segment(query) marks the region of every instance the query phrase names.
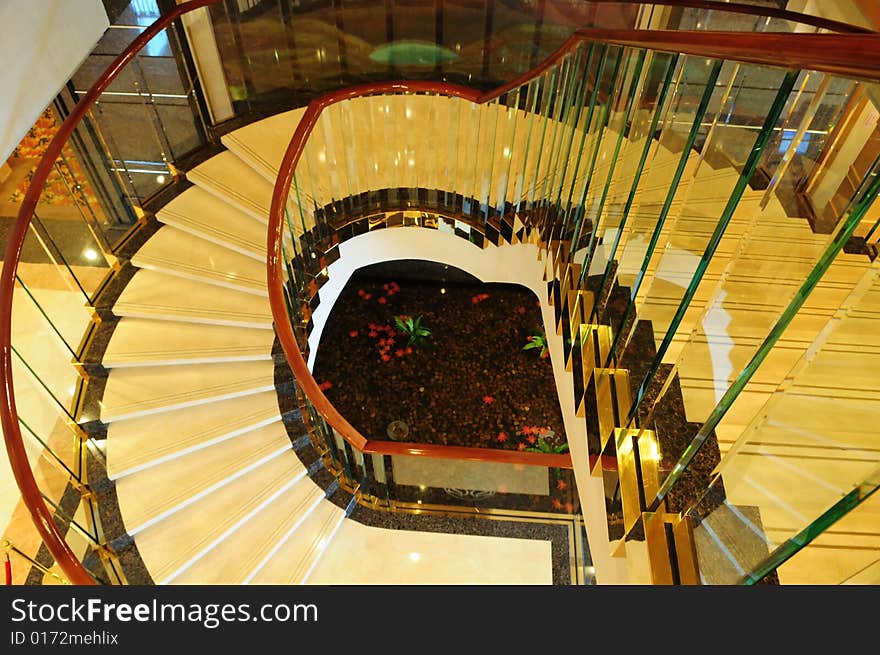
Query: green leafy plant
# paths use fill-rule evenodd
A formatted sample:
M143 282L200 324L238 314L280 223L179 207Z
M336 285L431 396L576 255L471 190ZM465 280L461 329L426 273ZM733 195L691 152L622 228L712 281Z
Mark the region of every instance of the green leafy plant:
M412 317L404 315L394 316L395 325L399 331L408 337L407 345L422 345L426 344L431 335L431 331L422 325L422 316Z
M521 350L540 349L540 358L546 358L549 354L546 335L543 331L541 332L537 332L528 336L526 345Z
M548 431L546 434L539 437L535 445L525 448L526 451L543 453L556 454L567 452L569 448L568 444L564 442L555 446L545 437L552 437L556 434L552 431Z

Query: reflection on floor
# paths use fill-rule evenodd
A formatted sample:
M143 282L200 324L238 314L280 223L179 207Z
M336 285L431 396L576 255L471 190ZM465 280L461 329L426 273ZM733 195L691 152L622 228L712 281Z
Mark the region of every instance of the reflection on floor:
M551 543L547 541L405 531L390 531L362 525L354 521L345 521L309 578L310 584L407 584L552 584Z
M549 494L548 468L495 463L432 459L421 457L393 456L392 461L394 479L397 484L441 488L462 489L506 493L516 493L545 496Z

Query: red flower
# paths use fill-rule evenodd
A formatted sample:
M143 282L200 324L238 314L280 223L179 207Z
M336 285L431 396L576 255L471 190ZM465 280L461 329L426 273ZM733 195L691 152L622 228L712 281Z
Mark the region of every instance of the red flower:
M329 390L333 386L331 381L324 381L318 385L320 390L324 391Z
M537 437L533 434L532 434L527 437L527 441L531 444L535 444L537 440Z
M364 297L366 294L366 293L363 289L359 289L357 292L357 293L360 297Z
M504 442L508 440L508 435L504 432L500 432L497 437L498 442Z
M370 300L372 296L372 294L366 293L362 296L364 300Z
M569 485L561 478L557 480L557 489L562 490L566 489Z
M380 304L386 304L387 301L385 297L379 297L376 301Z
M406 352L402 349L398 349L395 354L396 354L397 357L403 357L403 356L405 353Z
M489 405L493 403L494 402L494 398L493 397L488 395L484 395L482 399L485 404Z
M480 300L477 296L473 296L471 300L473 304L477 304Z
M572 513L573 509L573 504L570 502L566 502L564 506L567 513Z
M526 447L525 443L519 443L516 450L523 451L527 448Z
M412 352L412 347L408 346L405 349L405 354L411 354Z
M522 433L528 435L526 434L530 434L533 432L533 428L530 426L524 426L521 430Z
M358 336L358 332L357 330L353 330L349 332L349 336L352 338L354 338Z
M553 508L558 510L563 508L562 502L555 498L552 500L552 504Z
M390 361L391 357L386 353L383 353L381 356L382 361L386 362Z
M378 336L378 334L375 330L371 330L368 335L372 338L374 338Z

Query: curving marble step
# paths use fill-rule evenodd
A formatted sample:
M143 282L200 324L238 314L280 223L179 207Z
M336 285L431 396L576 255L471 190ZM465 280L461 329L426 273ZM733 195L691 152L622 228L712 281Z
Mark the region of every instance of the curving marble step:
M146 471L125 476L116 482L116 491L127 532L131 535L174 513L236 479L247 474L264 463L291 449L291 445L280 419L270 424L156 465Z
M163 226L131 257L131 262L138 267L260 296L267 297L265 266L253 258L233 251L224 246L215 244L171 226Z
M219 288L215 286L154 271L141 269L136 272L114 305L112 312L119 317L128 316L243 327L272 329L272 315L267 299L248 293Z
M165 580L177 584L241 584L273 556L287 539L304 537L299 529L325 496L324 491L305 475L280 497L252 517L242 526L219 543L178 576Z
M316 565L345 518L345 511L326 499L314 509L295 532L282 542L272 556L257 570L244 581L248 584L305 584Z
M306 108L304 107L271 116L240 128L222 136L220 141L225 147L247 163L273 185L287 146Z
M264 329L201 324L182 321L170 321L133 317L123 317L118 323L107 346L102 362L105 368L244 361L270 359L274 333Z
M140 531L135 540L140 555L154 582L161 584L178 575L242 526L252 517L290 491L306 473L295 453L288 450L193 503Z
M225 400L221 402L203 404L122 421L114 421L108 426L106 451L108 476L112 479L116 479L237 436L279 420L277 393L273 390Z
M227 399L274 390L274 363L270 359L260 361L124 368L110 370L103 397L100 402L101 412L100 419L106 423Z
M181 193L156 213L156 217L159 222L264 263L266 255L266 227L249 215L237 209L224 200L211 194L199 187L193 186Z
M273 187L271 183L232 152L226 150L212 157L186 173L187 179L211 194L261 222L267 225Z

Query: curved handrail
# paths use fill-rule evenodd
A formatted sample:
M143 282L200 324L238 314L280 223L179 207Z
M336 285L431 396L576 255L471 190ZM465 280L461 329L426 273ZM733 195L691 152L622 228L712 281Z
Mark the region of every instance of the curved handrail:
M876 33L872 29L826 18L778 8L729 2L722 3L714 0L591 0L591 4L617 4L654 5L712 10L713 11L735 13L764 17L776 18L831 31L846 33ZM562 6L556 6L558 12Z
M141 33L113 62L77 104L58 130L37 166L8 241L0 282L0 326L0 418L13 475L40 536L66 576L73 584L96 584L62 536L42 498L29 464L18 423L12 374L11 309L17 269L23 246L39 197L56 159L77 125L107 87L148 41L183 14L214 4L220 0L189 0L163 15ZM437 447L368 441L353 429L328 401L309 373L295 340L284 303L280 275L280 240L283 203L291 184L293 170L308 136L323 107L341 100L379 91L432 92L458 96L482 104L539 75L572 49L582 39L604 39L623 45L646 45L645 36L653 32L632 30L579 30L537 68L491 92L483 94L469 88L437 83L398 82L355 87L324 96L310 104L288 147L274 191L268 238L268 270L270 299L277 330L289 362L308 397L331 424L354 446L366 452L440 456L432 452ZM735 33L704 32L705 38L692 42L693 54L718 57L745 56L745 51L751 50L749 61L771 65L791 65L857 76L867 69L863 59L878 61L880 50L873 41L863 41L856 49L849 48L855 35L846 35L847 49L841 48L840 35L783 35L798 38L798 53L790 52L785 60L753 53L755 49L767 47L774 41L760 38L779 36L747 34L750 48L742 48L743 41L730 42L725 50L711 50L711 40L728 38ZM652 47L683 52L682 32L654 32ZM786 12L784 18L828 29L859 31L857 27L826 21L820 26L814 17ZM571 462L567 455L529 454L529 463L550 462L539 465L558 465L559 459ZM470 459L483 449L457 448L457 457ZM505 461L522 454L515 451L492 451ZM824 54L831 68L818 68L816 62ZM779 10L760 8L764 15L777 15ZM734 5L726 5L710 9L729 10ZM671 0L663 0L651 4L672 4ZM842 53L828 53L838 48Z
M74 108L58 129L37 166L26 193L8 241L0 283L0 305L3 309L0 319L0 415L6 447L12 470L23 500L44 543L71 583L81 585L92 585L97 583L83 566L55 524L53 515L45 503L32 472L19 427L12 372L12 338L11 311L17 270L24 242L40 196L56 160L76 127L103 92L121 71L150 40L183 14L215 3L220 0L190 0L163 15L136 37L102 74Z
M455 84L425 81L401 81L369 83L327 93L310 102L301 118L285 151L273 190L269 216L267 240L267 272L268 292L276 334L298 384L317 411L351 446L365 453L424 455L450 458L453 453L447 447L368 440L345 419L327 398L311 374L296 340L287 310L282 279L283 259L281 249L286 201L292 185L295 168L304 151L307 140L323 110L330 105L359 97L384 93L431 93L465 99L477 104L484 104L534 79L570 52L582 41L601 41L609 44L669 50L683 54L756 63L768 66L802 68L858 77L877 73L875 62L880 61L880 34L823 35L817 34L652 31L648 30L580 29L575 32L553 53L535 68L493 90L483 93ZM484 461L526 464L538 464L538 454L515 451L463 448L460 455ZM570 463L570 455L539 455L543 458L564 458ZM613 464L602 457L602 468Z

